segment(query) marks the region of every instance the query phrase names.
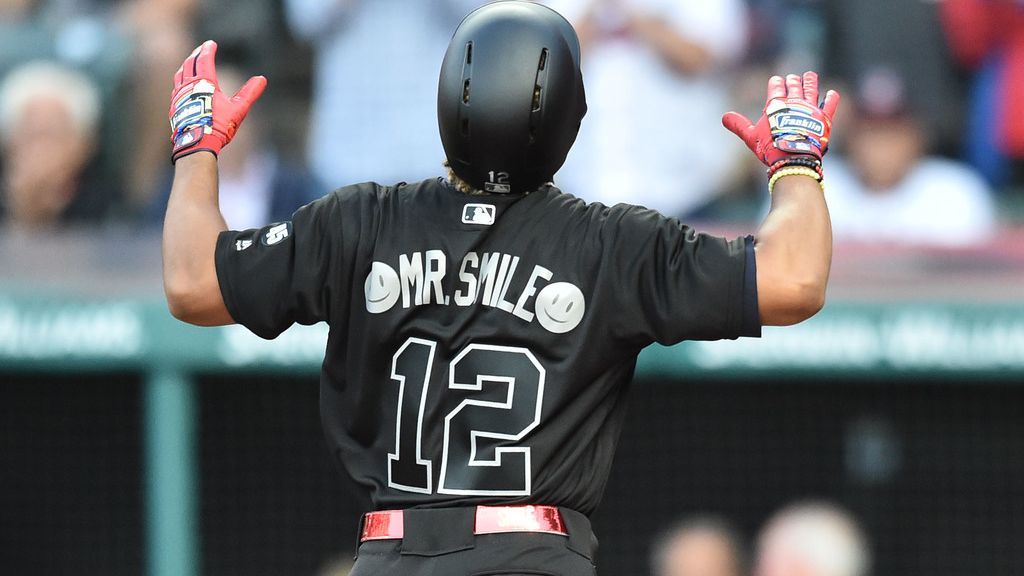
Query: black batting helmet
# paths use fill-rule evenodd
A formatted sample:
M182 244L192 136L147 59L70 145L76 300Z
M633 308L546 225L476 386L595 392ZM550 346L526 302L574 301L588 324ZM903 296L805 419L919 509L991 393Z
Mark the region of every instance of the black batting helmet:
M586 107L580 63L580 46L575 30L562 16L550 8L527 1L507 0L488 4L470 13L457 28L446 52L440 75L438 98L438 117L441 138L451 170L474 188L497 193L527 193L549 181L562 165L577 135Z

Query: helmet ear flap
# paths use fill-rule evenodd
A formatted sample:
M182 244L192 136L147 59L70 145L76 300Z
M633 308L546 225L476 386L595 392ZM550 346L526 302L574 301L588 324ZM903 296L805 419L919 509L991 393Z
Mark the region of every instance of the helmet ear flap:
M528 192L551 180L575 139L585 107L579 63L579 45L575 32L566 20L549 8L532 2L509 0L486 5L468 15L453 35L441 70L438 95L438 120L442 141L453 173L475 188L493 192Z

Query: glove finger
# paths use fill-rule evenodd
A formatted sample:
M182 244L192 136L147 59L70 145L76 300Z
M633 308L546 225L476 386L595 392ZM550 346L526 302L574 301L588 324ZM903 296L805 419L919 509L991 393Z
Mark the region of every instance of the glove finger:
M808 71L803 74L803 98L808 102L814 104L818 102L819 95L818 76L816 72Z
M786 95L785 81L782 77L777 75L771 77L768 82L767 94L766 99L766 104L776 98L784 98Z
M196 75L196 59L200 52L203 46L199 46L193 50L193 52L186 59L182 65L183 75L182 79L193 79Z
M722 119L722 123L725 128L736 135L753 151L756 145L752 136L754 132L755 128L751 121L746 117L738 112L730 111L723 115Z
M786 98L803 98L803 91L802 80L800 76L795 74L788 74L785 79L786 87Z
M201 45L201 49L196 58L196 75L210 80L215 84L217 80L215 64L215 59L218 46L216 42L212 40L207 40Z
M249 79L238 91L231 99L234 102L243 104L247 110L262 94L267 85L267 79L263 76L254 76Z
M822 107L823 112L830 121L833 119L838 107L840 100L840 94L833 90L829 90L826 94Z
M180 86L183 82L182 83L183 75L183 65L176 70L173 80L175 89Z

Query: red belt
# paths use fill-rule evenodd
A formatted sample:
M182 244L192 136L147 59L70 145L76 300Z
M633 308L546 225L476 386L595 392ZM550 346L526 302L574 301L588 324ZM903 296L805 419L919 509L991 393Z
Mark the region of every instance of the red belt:
M476 506L474 534L488 534L518 532L531 532L567 535L564 522L557 507L525 505L500 507ZM404 535L403 510L388 510L368 513L364 516L362 532L360 541L396 539L401 539Z

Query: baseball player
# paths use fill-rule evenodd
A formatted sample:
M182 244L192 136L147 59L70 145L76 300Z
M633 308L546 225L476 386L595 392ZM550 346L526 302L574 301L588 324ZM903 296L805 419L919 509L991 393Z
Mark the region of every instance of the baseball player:
M679 222L638 206L587 204L550 183L573 143L586 110L577 36L565 18L540 4L511 0L489 4L471 13L456 30L442 64L437 113L450 175L411 184L362 183L344 187L296 211L291 221L245 231L227 231L217 207L217 158L267 84L265 77L253 77L232 98L219 91L214 64L216 44L210 40L192 52L176 74L170 110L175 178L163 232L164 284L171 313L198 326L240 323L263 338L274 338L291 325L325 321L331 326L321 376L321 416L331 453L370 495L375 509L364 515L354 575L593 574L596 543L588 519L598 504L609 472L637 355L648 344L759 335L760 326L792 324L813 315L823 304L831 252L830 224L820 184L821 165L839 96L831 91L820 108L815 74L770 79L765 114L755 124L733 112L722 119L768 166L774 205L757 235L729 241L696 233ZM679 164L680 179L703 167Z

